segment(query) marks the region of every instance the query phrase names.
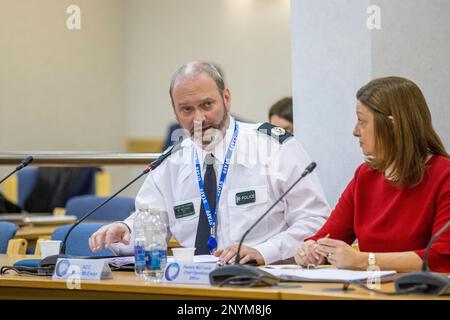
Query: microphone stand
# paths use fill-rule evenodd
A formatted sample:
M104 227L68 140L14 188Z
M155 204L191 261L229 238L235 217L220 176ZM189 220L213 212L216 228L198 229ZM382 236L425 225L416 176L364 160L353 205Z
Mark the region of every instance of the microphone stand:
M158 159L157 159L148 165L148 167L141 173L130 182L115 193L106 199L100 204L95 208L86 214L75 223L71 227L66 234L61 245L60 252L58 255L49 256L43 259L39 263L39 267L47 270L54 270L56 263L59 258L68 258L72 256L66 255L66 246L67 240L73 229L90 216L131 185L143 176L157 168L166 158L177 151L181 149L181 144L177 144L167 149ZM84 257L77 257L80 258L86 258Z
M267 272L260 269L260 268L249 265L240 264L240 250L244 240L249 233L292 189L301 180L315 169L316 163L312 162L304 171L300 177L288 188L270 208L266 210L244 234L239 243L234 264L220 267L214 270L209 275L211 285L221 285L226 283L233 284L240 284L249 283L253 285L272 285L277 284L280 280L279 278ZM231 281L235 280L234 283Z
M27 158L23 159L19 165L15 168L15 170L10 173L0 181L0 184L4 182L6 180L12 175L19 171L25 167L34 160L32 156L28 156Z
M102 207L119 194L126 189L136 181L149 172L151 171L148 167L140 174L125 186L111 196L106 199L95 208L85 215L72 225L66 234L61 245L60 252L58 255L49 256L43 259L39 263L39 267L44 267L48 268L56 265L57 260L60 258L69 258L72 256L66 255L66 244L69 236L74 228Z
M450 294L450 282L449 278L434 272L429 271L428 259L431 248L432 245L435 241L450 225L450 219L431 239L428 244L423 259L422 270L418 272L409 273L400 277L394 281L396 290L397 292L406 290L414 287L418 288L412 292L416 294L433 295L446 295ZM425 289L423 289L423 285L425 285Z

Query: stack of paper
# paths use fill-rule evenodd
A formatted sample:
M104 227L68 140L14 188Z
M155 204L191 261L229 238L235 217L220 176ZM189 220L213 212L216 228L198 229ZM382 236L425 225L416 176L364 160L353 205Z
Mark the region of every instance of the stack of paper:
M291 266L270 266L262 268L265 271L280 278L282 280L288 281L311 282L337 282L358 281L377 278L380 278L396 274L396 271L357 271L341 269L331 268L303 269L299 267L295 268Z
M119 268L123 266L130 265L134 265L135 261L134 256L122 256L120 257L116 257L108 259L108 262L111 267ZM194 258L194 263L205 263L218 262L218 257L211 255L195 255ZM168 263L172 263L176 260L172 256L168 256L167 261Z

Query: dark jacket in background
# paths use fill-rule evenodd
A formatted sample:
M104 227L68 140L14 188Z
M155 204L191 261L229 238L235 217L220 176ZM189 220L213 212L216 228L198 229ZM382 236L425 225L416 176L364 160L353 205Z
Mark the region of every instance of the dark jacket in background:
M18 213L22 212L22 209L20 207L8 200L0 193L0 213Z
M94 168L69 167L53 168L42 167L44 168L39 168L37 182L30 194L25 201L24 205L24 209L29 212L52 212L55 207L65 207L67 200L72 197L87 194L93 194L95 189L95 172L100 169Z

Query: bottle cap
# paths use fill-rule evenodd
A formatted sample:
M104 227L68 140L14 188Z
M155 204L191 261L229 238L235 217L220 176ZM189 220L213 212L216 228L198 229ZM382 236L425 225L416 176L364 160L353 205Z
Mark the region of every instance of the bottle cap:
M149 210L151 214L158 214L159 216L160 212L160 209L158 208L150 208Z
M140 205L139 203L138 209L141 211L148 211L150 209L149 204L145 203L141 203Z

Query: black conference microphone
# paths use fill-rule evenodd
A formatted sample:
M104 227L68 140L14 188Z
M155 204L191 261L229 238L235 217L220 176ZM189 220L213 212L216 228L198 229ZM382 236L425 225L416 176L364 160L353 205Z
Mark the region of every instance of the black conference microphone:
M267 209L255 223L245 232L240 241L237 252L234 264L220 267L209 273L210 284L215 285L229 284L233 285L240 284L249 285L272 285L277 284L280 280L279 278L254 266L240 264L240 251L243 241L252 229L277 205L291 190L296 184L315 169L316 163L312 161L306 168L302 174L279 198L271 207Z
M425 251L423 260L422 269L420 272L409 273L400 277L394 281L396 290L397 292L416 287L417 289L411 293L430 295L446 295L450 294L450 280L448 277L429 271L428 258L432 245L436 240L450 225L450 219L430 240Z
M57 262L58 258L70 258L71 256L66 255L66 243L69 236L73 229L107 203L143 176L152 171L156 169L167 157L181 149L181 145L180 143L166 149L160 157L149 164L146 169L142 172L130 182L115 193L105 200L95 208L86 214L73 224L66 234L62 242L60 250L60 254L56 255L49 256L43 259L39 263L39 267L44 269L48 271L53 269ZM82 256L77 258L83 258Z
M18 171L19 171L28 165L33 161L33 157L32 156L28 156L20 162L20 164L16 167L14 171L13 171L0 181L0 185L2 183L12 175Z

